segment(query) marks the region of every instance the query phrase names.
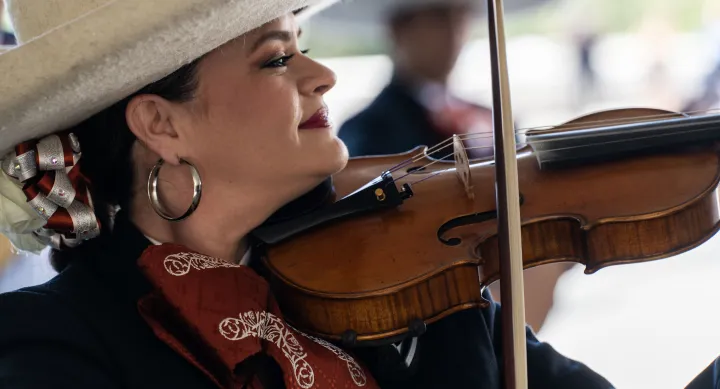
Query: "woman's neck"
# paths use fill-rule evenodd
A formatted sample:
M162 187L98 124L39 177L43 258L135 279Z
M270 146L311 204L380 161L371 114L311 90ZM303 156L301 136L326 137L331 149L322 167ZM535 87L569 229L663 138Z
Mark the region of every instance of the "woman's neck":
M248 234L270 216L274 210L282 205L279 200L275 205L268 196L258 196L251 198L235 195L215 193L206 188L200 204L193 214L186 219L179 222L166 221L155 213L145 195L135 199L130 217L143 234L161 242L179 244L199 253L238 264L249 247ZM221 202L218 198L233 198L233 207L222 207L221 204L228 204L227 200ZM170 206L173 215L180 214L185 211ZM169 199L168 203L181 204L175 199Z
M230 262L237 263L248 249L248 234L280 208L312 187L315 178L309 177L305 180L298 179L295 185L289 185L284 179L279 182L254 181L249 178L244 180L240 189L237 182L229 182L221 177L208 174L203 183L201 200L194 212L183 221L173 222L164 219L155 212L147 195L147 179L150 168L145 172L136 172L133 199L130 212L131 220L142 233L164 243L173 243L184 246L193 251ZM169 167L164 168L162 179L158 180L158 189L161 206L165 212L171 215L182 215L193 201L193 181L187 169ZM145 161L149 166L155 160L153 155L137 154L136 159Z
M247 243L247 239L242 239L240 247L236 253L234 260L230 263L240 264L245 266L249 265L250 259L251 249ZM165 243L153 237L148 235L143 235L154 245L161 245Z

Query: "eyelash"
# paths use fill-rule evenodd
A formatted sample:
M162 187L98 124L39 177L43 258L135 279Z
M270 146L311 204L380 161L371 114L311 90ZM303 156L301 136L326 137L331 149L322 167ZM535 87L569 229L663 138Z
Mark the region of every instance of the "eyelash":
M263 65L263 68L272 68L283 67L287 66L287 62L295 56L295 54L290 54L292 55L283 56L279 58L276 58L267 62ZM300 52L304 55L305 55L309 52L309 48L308 50L303 50Z

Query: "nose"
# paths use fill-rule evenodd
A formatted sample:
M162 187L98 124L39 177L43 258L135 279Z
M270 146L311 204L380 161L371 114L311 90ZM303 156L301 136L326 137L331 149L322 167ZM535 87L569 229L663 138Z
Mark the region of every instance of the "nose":
M311 95L322 96L334 87L337 81L336 75L332 70L316 61L308 58L308 71L301 82L301 89L304 94Z

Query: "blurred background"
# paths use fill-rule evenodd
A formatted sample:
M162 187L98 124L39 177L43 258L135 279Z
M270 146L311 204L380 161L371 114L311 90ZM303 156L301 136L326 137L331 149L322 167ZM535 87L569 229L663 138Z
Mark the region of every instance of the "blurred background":
M720 0L505 0L510 80L514 115L519 128L555 125L598 110L633 107L649 107L675 111L699 111L720 108ZM715 237L693 250L673 258L655 262L606 268L593 275L583 275L583 266L559 266L527 271L530 294L529 304L536 304L538 312L530 313L529 320L540 336L566 355L582 361L606 377L619 388L647 389L681 388L720 354L720 237ZM346 124L367 109L398 76L398 63L407 68L412 49L398 50L400 36L408 40L409 22L401 19L402 27L390 23L388 5L395 0L361 0L333 7L303 27L303 46L311 49L309 54L336 71L339 80L326 99L343 138L353 145L354 154L368 154ZM444 83L433 81L456 100L477 108L491 105L490 72L486 19L481 11L468 20L466 35ZM45 256L11 255L7 241L0 242L0 292L46 281L54 275ZM11 24L4 17L0 44L13 45ZM400 136L390 131L371 140L373 144L394 143ZM428 42L426 57L441 56Z

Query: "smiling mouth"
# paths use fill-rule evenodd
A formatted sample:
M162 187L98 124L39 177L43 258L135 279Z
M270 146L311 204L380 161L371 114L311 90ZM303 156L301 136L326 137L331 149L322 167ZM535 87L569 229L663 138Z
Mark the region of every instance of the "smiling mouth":
M332 123L329 117L329 112L326 106L317 111L314 115L300 125L298 129L314 129L327 128L332 127Z

